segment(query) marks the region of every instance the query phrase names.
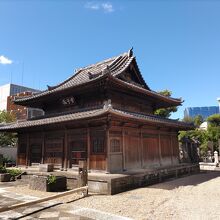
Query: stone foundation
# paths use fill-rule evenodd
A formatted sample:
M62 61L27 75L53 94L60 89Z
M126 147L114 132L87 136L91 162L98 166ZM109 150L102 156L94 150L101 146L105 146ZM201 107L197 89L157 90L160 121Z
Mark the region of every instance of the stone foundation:
M11 175L8 173L2 173L4 174L0 174L0 182L9 182L11 178Z
M37 190L41 191L52 192L62 191L66 190L66 177L64 176L56 176L56 181L53 183L50 184L49 185L47 176L42 176L34 175L30 178L29 179L29 188L33 190Z
M197 173L200 171L199 164L184 164L186 165L181 165L173 167L161 168L150 170L139 170L135 172L116 174L93 173L89 173L88 179L88 183L89 191L90 192L101 194L112 195L140 187L142 187L158 183L170 178L175 178L183 176ZM67 188L72 189L77 188L78 182L78 172L71 170L66 171L52 172L53 175L61 175L66 177L67 183ZM34 173L32 172L26 171L28 175L26 177L22 175L22 180L23 178L30 179L27 177ZM40 175L49 175L46 173L42 173L41 171Z

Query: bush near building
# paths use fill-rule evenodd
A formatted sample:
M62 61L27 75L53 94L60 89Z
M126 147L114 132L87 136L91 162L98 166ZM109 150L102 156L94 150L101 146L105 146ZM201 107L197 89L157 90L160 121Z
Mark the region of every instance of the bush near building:
M199 121L202 122L197 116L196 120L191 120L193 121L196 128L195 130L185 131L181 131L179 134L179 141L183 143L184 139L195 140L199 141L200 145L200 152L201 156L202 156L206 155L207 151L211 149L208 149L208 143L209 141L213 142L214 151L219 151L219 147L220 131L220 114L215 114L213 115L212 115L207 118L208 126L207 130L201 130L198 128L199 122Z
M16 134L14 133L7 133L7 134L3 132L0 132L0 146L15 146L17 141ZM4 111L0 111L0 124L3 123L10 123L15 121L16 119L16 117L12 114L8 112Z

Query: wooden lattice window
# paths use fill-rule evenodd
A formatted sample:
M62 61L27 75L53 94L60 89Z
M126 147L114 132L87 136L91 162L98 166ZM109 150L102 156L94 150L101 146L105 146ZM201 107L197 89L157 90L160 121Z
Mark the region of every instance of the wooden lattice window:
M102 138L94 138L92 142L92 149L93 153L104 153L104 139Z
M112 152L121 152L120 140L118 139L112 139L110 142L111 153Z

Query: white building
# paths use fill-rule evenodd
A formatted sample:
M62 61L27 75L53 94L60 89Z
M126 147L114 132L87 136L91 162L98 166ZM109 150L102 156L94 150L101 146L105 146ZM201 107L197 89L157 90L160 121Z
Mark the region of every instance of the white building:
M30 91L31 92L39 92L39 90L37 90L30 88L18 85L12 84L8 84L0 86L0 111L6 110L7 108L7 97L13 95L17 94L18 93Z

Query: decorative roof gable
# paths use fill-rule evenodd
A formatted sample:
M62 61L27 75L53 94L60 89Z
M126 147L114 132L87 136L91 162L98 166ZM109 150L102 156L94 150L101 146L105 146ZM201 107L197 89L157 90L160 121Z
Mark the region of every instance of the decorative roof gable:
M37 100L42 97L47 97L72 88L98 80L105 77L110 76L110 77L121 81L130 85L130 88L133 89L137 87L144 90L148 93L152 93L152 95L160 99L161 95L160 95L155 92L151 91L146 83L143 78L137 64L136 59L133 55L133 49L130 49L129 51L120 55L88 66L80 69L76 70L75 74L63 82L55 86L48 86L48 89L39 93L35 94L34 95L16 99L15 102L22 105L28 102ZM173 105L177 105L181 104L181 100L174 99L166 97L164 98L169 102L173 102Z

